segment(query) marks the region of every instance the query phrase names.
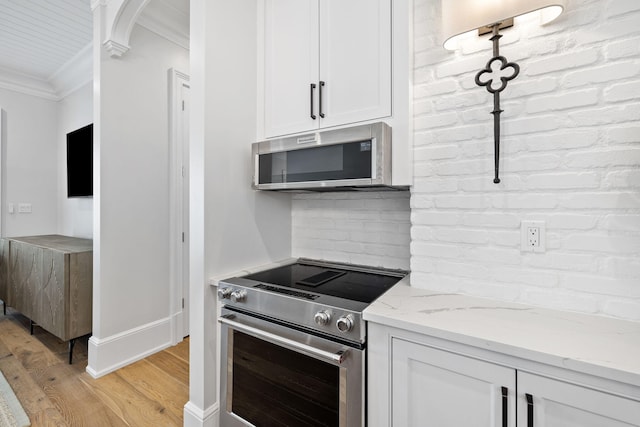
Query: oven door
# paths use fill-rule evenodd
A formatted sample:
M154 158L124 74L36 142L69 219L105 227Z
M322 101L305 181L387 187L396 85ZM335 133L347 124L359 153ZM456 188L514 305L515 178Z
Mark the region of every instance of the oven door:
M364 425L364 350L353 347L242 313L223 309L221 319L221 406L220 423L221 427L250 426L333 426L348 427Z

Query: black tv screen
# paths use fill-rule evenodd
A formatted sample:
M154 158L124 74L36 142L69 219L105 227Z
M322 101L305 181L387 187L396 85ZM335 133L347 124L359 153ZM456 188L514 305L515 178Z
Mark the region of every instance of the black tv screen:
M89 197L93 196L93 124L88 125L67 134L67 194L69 198L76 197Z

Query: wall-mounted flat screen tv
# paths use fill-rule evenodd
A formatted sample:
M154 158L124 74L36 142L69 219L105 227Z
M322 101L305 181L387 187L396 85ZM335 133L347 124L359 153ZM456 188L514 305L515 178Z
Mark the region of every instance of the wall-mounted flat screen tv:
M89 197L93 196L93 123L71 132L67 134L67 194L69 198L78 197Z

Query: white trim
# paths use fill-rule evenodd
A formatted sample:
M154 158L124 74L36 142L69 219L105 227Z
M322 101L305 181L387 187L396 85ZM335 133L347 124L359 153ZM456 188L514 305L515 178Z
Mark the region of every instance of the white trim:
M107 30L106 38L103 43L111 57L120 57L130 49L129 42L131 32L140 14L150 0L120 0L116 2L107 3L107 8L114 7L118 10L108 10L106 26Z
M75 91L92 81L93 77L93 43L89 43L72 58L64 64L54 73L48 78L48 82L50 83L57 94L59 99L63 99Z
M6 89L25 94L42 98L47 100L58 101L62 100L70 94L92 81L93 77L93 47L91 42L63 65L47 79L11 71L4 69L0 69L0 87Z
M9 90L54 101L59 101L60 99L50 84L43 79L25 74L20 74L4 69L0 69L0 88Z
M160 16L150 14L145 12L138 19L136 23L141 26L175 44L189 51L189 36L188 29L183 29L179 28L169 19L162 20Z
M128 44L120 43L117 41L110 39L104 42L103 44L106 49L111 57L120 57L130 49L130 47Z
M98 378L148 356L171 346L171 342L166 338L170 336L171 318L165 318L102 339L92 336L89 340L89 359L86 371L94 378Z
M5 130L6 126L5 119L6 114L4 109L0 108L0 236L4 236L6 227L6 214L7 210L6 197L6 145Z
M413 186L413 167L406 167L413 164L413 51L414 30L413 25L413 0L394 0L392 4L392 25L393 29L392 38L392 61L393 65L392 76L392 91L393 95L392 112L393 141L394 147L392 159L392 184Z
M191 401L190 401L185 404L183 414L184 416L183 427L219 427L219 405L217 402L213 405L203 410Z
M179 133L181 129L180 123L182 110L182 100L180 88L184 85L188 86L189 78L187 74L173 68L168 71L169 87L169 139L170 151L169 174L170 178L169 195L169 204L170 226L169 232L170 266L170 311L172 320L171 325L171 342L175 344L183 340L184 325L186 321L182 304L185 269L189 266L183 264L185 246L188 242L182 242L182 232L188 233L184 226L185 220L183 213L184 209L183 201L185 196L184 179L182 175L183 166L189 160L183 155L184 150Z

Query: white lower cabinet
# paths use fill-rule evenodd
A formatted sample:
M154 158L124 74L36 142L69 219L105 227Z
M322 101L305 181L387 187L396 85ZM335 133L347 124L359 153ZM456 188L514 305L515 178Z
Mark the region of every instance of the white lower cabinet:
M640 402L582 386L523 372L518 372L518 388L520 396L518 406L518 426L561 427L619 427L640 426Z
M393 352L391 393L393 397L392 419L394 426L426 427L431 426L457 426L474 427L515 425L515 403L516 375L513 369L395 338L392 340Z
M474 348L453 342L451 348L447 348L446 341L370 323L368 334L368 427L632 427L640 427L640 400L619 395L591 384L603 385L597 377L592 384L589 378L582 376L580 384L549 376L526 372L521 368L534 366L544 372L544 366L534 361L508 357L495 352L496 361L491 360L491 352L481 348L474 354ZM556 367L549 370L555 375L563 375Z

